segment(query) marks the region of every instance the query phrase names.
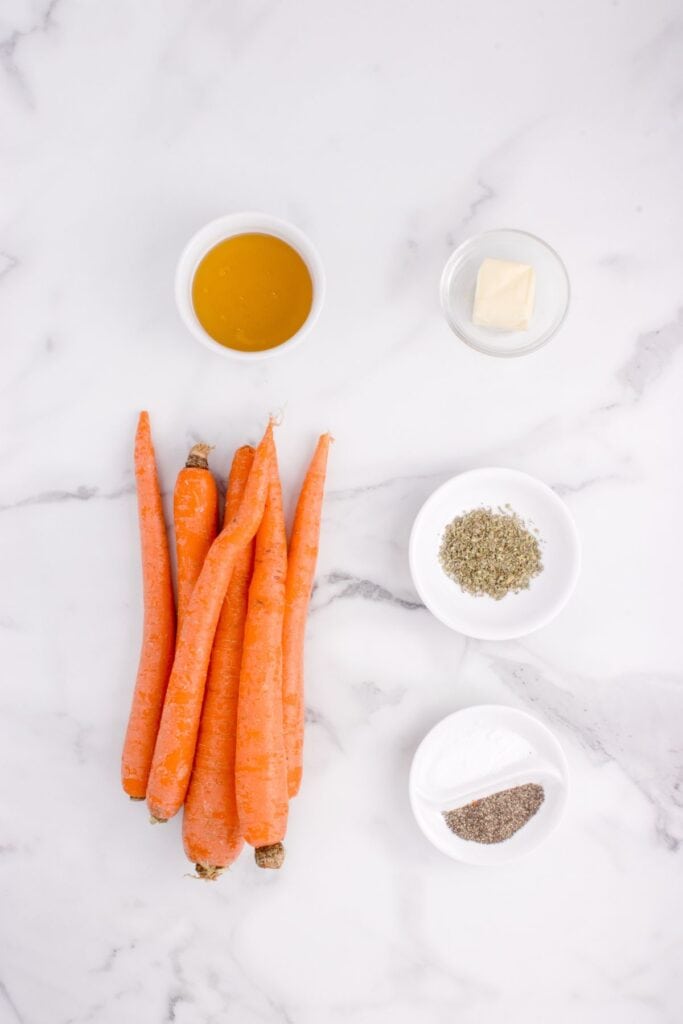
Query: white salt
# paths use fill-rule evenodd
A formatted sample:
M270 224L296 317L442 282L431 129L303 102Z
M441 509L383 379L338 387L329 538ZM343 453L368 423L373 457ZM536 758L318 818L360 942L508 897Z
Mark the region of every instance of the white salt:
M533 756L534 750L528 741L517 733L506 729L469 726L454 733L447 734L435 748L426 772L426 781L430 789L445 790L461 784L474 783L507 767L516 765Z

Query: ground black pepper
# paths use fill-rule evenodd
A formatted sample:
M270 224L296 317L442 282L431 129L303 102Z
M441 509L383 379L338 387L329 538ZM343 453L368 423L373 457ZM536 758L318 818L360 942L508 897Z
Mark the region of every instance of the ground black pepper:
M451 831L463 839L486 844L499 843L509 838L528 822L538 811L544 800L544 791L541 785L530 783L498 792L490 796L472 802L466 806L442 813Z

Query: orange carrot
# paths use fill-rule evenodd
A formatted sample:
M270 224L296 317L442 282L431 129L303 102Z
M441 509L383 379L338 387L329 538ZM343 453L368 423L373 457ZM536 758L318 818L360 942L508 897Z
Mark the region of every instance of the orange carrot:
M212 544L194 589L180 632L157 738L147 790L148 807L154 819L163 821L173 816L181 807L186 794L194 755L210 655L218 620L231 577L236 556L255 536L262 519L274 457L273 426L271 422L257 450L239 511Z
M209 549L216 535L218 500L216 483L209 469L207 457L211 446L198 444L192 447L184 467L178 475L174 493L174 518L177 564L177 599L179 632L194 587Z
M142 557L144 612L143 638L136 682L123 750L121 774L124 791L133 799L144 799L166 690L174 655L176 621L169 551L148 412L142 411L139 416L135 442L135 469Z
M195 863L198 876L209 879L216 878L239 854L243 845L236 805L235 784L235 740L241 655L254 545L252 540L238 555L216 630L207 680L194 761L183 814L183 837L186 854ZM226 497L225 524L229 524L239 508L254 457L254 449L246 445L236 452L231 469Z
M327 462L331 436L325 433L320 438L302 487L296 509L289 549L283 634L283 692L284 726L288 774L288 793L291 798L298 792L301 783L305 710L303 658L306 620L314 579L318 552L321 515Z
M262 867L280 867L284 859L283 845L288 813L287 777L283 725L282 694L282 628L284 611L286 566L286 538L280 481L275 460L262 524L256 538L253 578L250 586L239 689L235 775L238 813L244 838L255 848L256 863Z

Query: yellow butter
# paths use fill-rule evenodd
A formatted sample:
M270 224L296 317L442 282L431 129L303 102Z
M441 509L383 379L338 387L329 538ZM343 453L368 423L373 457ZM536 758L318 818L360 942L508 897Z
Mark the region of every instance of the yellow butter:
M533 267L527 264L490 258L486 258L482 263L478 272L472 319L475 325L513 331L513 330L527 330L533 313L535 293L535 273Z

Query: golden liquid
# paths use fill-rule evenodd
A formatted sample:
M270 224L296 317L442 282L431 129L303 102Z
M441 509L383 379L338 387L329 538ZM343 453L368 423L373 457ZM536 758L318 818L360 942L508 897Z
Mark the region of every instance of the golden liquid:
M284 241L272 235L260 233L247 233L227 238L209 251L197 267L192 284L192 301L198 320L211 337L227 347L243 351L259 351L276 347L293 336L306 321L312 307L313 287L310 273L300 254Z

